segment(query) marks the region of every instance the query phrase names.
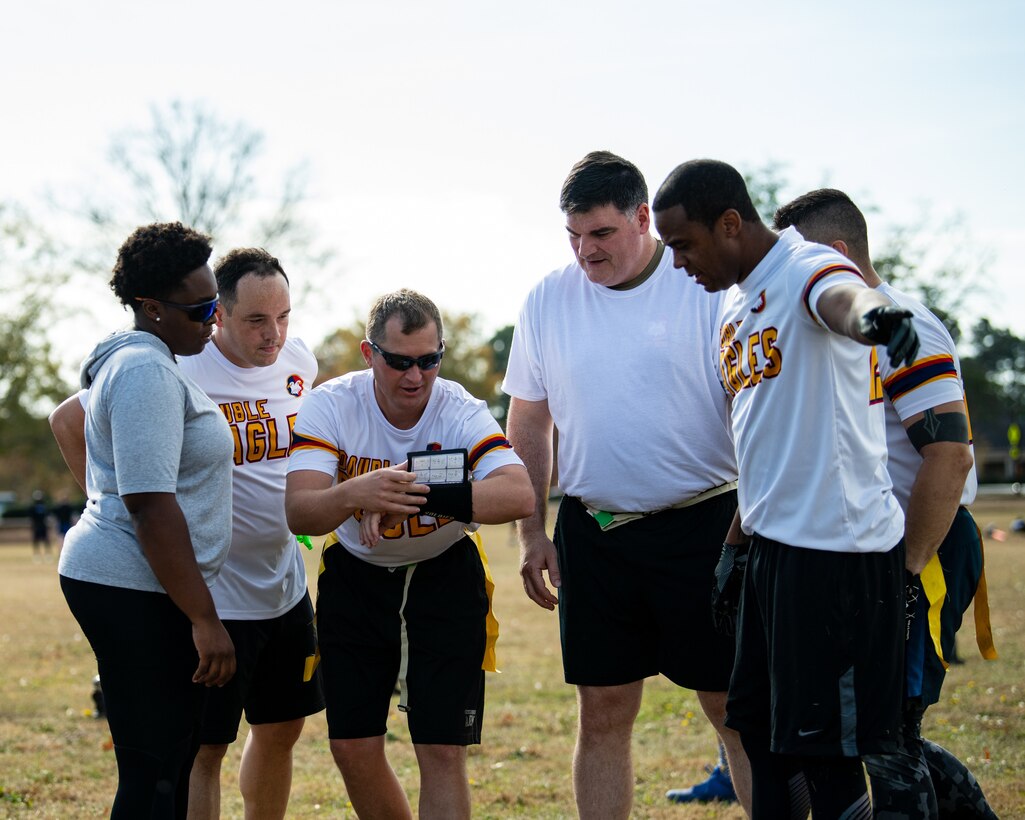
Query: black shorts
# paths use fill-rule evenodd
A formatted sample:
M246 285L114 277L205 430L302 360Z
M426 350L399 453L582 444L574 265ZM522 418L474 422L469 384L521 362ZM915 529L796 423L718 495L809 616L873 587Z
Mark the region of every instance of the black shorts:
M222 688L210 688L201 735L202 744L215 745L231 743L236 739L243 708L249 724L256 725L292 721L321 711L325 705L319 671L312 669L317 647L312 604L308 592L291 610L276 618L264 620L227 620L223 622L235 646L237 668L234 677Z
M735 490L694 505L650 515L603 532L578 498L565 497L560 507L554 538L562 582L559 592L559 610L565 682L578 685L611 686L637 681L661 673L680 686L701 691L726 691L733 662L734 641L713 629L710 603L715 567L736 508Z
M756 536L752 541L738 621L737 656L727 703L727 725L757 740L767 738L772 752L816 756L854 756L895 751L899 733L903 676L904 606L904 541L886 553L845 553L792 547Z
M945 538L939 548L937 556L946 593L934 606L939 609L938 634L944 658L949 660L954 654L956 634L961 625L963 617L975 595L982 572L983 560L981 536L974 520L966 508L960 507ZM930 633L929 603L925 594L920 594L918 603L919 607L907 646L907 696L913 698L920 698L923 706L937 703L946 672L941 657L936 653L934 638ZM923 574L923 582L930 571L928 567Z
M484 661L488 604L484 569L474 541L464 537L434 559L391 569L368 564L337 543L325 549L318 585L317 619L330 739L374 737L385 734L391 697L397 682L401 691L399 708L406 712L412 742L419 744L468 745L480 743L484 704Z

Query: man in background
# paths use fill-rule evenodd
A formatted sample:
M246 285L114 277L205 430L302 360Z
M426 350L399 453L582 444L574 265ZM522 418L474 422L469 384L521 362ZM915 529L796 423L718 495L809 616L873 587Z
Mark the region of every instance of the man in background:
M35 561L41 560L43 556L52 557L52 549L50 537L50 509L46 502L45 494L41 490L37 490L32 493L32 503L29 508L29 515L32 533L32 541L33 557Z
M940 816L995 818L979 786L965 766L945 749L921 737L921 724L926 707L937 702L962 616L974 597L979 648L987 659L996 659L988 618L981 535L967 507L974 501L978 485L959 359L953 339L941 321L913 297L882 281L872 264L864 215L844 192L834 189L820 189L805 194L776 210L774 226L778 231L793 226L808 240L833 247L856 264L867 284L913 314L922 347L913 361L894 367L884 354L878 360L884 393L889 475L905 517L906 565L910 623L905 646L905 679L902 746L892 754L871 754L864 758L871 781L875 816L927 817Z

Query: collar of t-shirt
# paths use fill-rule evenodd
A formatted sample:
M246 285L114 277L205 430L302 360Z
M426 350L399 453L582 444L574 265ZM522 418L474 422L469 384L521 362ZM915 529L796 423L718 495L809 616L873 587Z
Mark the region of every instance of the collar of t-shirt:
M624 291L636 288L645 282L658 267L662 259L664 246L661 240L657 238L655 252L646 267L636 276L630 280L617 285L611 286L610 289Z

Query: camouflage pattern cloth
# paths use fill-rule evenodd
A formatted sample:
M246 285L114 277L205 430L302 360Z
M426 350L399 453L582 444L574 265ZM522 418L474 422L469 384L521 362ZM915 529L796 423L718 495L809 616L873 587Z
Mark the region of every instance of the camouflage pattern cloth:
M903 738L900 750L892 754L865 755L863 761L871 781L873 807L875 820L905 820L912 818L953 818L996 820L997 816L990 807L978 783L962 762L942 747L921 737L921 723L925 707L915 698L905 705L902 730Z

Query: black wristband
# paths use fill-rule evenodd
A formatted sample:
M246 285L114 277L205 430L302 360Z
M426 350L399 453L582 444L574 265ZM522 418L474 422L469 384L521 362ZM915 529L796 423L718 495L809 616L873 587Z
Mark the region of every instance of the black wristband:
M425 504L421 505L421 513L439 518L447 518L469 524L472 520L472 483L468 481L455 484L430 484L430 491L426 494L427 500Z

